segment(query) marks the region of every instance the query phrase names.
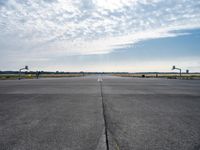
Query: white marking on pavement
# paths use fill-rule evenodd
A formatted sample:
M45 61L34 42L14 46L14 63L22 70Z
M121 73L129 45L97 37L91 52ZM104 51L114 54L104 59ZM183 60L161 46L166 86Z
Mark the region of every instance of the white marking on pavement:
M101 82L104 80L102 78L97 78L99 79L96 81Z

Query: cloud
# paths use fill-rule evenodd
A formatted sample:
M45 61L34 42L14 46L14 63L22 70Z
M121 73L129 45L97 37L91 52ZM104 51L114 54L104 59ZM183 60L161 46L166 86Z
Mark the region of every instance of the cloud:
M35 1L29 0L0 0L0 52L4 51L16 53L24 55L31 55L35 57L47 57L65 55L78 55L103 54L112 52L116 49L148 39L176 36L181 34L171 31L178 30L196 28L200 28L200 1L192 0L181 0L177 1L169 0L33 0Z

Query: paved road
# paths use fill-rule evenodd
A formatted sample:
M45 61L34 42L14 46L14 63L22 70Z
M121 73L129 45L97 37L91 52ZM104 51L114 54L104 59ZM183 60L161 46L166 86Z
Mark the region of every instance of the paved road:
M103 76L98 79L97 75L92 77L76 78L46 79L13 81L0 81L0 149L4 150L42 150L46 149L51 150L125 150L200 150L200 81L183 80L149 79L126 78Z

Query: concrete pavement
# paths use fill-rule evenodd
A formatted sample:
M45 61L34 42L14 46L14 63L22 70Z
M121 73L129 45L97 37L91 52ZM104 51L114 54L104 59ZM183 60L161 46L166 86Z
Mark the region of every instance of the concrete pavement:
M46 150L44 149L52 150L89 150L102 149L105 147L105 143L102 138L104 134L104 128L102 110L102 106L99 83L98 83L96 78L66 78L62 79L46 79L32 80L10 81L0 81L0 150Z
M29 149L36 150L45 150L43 149L53 150L57 149L62 150L106 150L104 149L115 150L200 150L200 80L180 80L128 78L105 76L100 77L96 76L89 77L52 79L0 81L0 149L11 150L25 150Z
M109 142L110 150L118 149L123 150L200 150L200 80L177 80L159 79L115 78L105 78L103 81L103 87L104 99L106 107L106 119L108 124Z

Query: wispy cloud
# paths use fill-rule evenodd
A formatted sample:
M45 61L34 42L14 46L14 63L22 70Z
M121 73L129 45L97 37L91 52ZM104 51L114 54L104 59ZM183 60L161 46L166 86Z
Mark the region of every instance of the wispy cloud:
M33 0L0 0L0 51L10 51L20 53L25 53L42 57L53 55L81 55L109 53L120 47L138 42L142 40L165 37L177 36L180 34L171 32L176 30L196 28L200 28L200 1L194 0L120 0Z

